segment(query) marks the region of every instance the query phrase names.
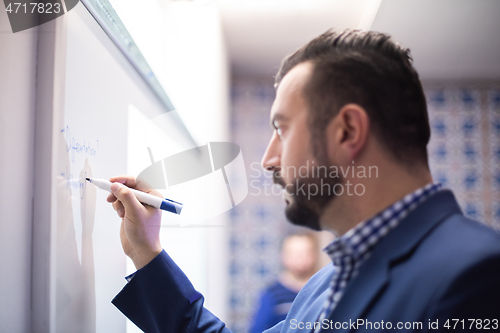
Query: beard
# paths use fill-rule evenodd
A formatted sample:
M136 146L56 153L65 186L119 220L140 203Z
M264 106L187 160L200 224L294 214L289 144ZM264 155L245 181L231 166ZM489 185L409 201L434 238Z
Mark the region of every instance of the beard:
M273 174L273 182L281 186L289 195L286 201L287 205L285 209L285 215L288 221L295 225L306 227L317 231L321 230L320 222L320 218L328 204L336 197L334 189L335 185L343 183L339 177L333 178L328 177L328 172L321 178L318 171L318 177L295 178L291 183L287 184L279 174L281 170L276 170ZM312 166L318 169L319 166L325 166L328 171L329 167L325 165ZM316 190L314 194L310 190L313 186ZM329 189L326 193L322 190L325 188Z

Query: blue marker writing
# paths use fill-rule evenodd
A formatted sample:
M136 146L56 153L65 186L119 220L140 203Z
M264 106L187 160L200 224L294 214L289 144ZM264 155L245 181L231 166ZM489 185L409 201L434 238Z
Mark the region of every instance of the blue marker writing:
M130 189L135 196L140 202L151 206L157 208L173 213L180 214L183 206L184 205L180 203L166 198L165 199L143 192L134 189ZM87 178L85 179L99 188L111 192L111 182L103 179L95 179Z

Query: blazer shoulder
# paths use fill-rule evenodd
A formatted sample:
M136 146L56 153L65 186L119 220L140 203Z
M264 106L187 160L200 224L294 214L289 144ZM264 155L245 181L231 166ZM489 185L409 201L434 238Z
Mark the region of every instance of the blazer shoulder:
M455 214L446 219L436 230L441 235L446 233L448 240L455 243L459 242L463 242L464 245L470 245L463 248L470 247L471 250L482 250L494 252L500 252L500 232L482 223L464 216L461 214Z
M424 256L427 262L443 269L454 269L463 270L474 266L479 262L495 258L500 259L500 234L491 228L477 221L468 218L461 214L454 214L446 219L441 223L425 238L417 249L417 253Z

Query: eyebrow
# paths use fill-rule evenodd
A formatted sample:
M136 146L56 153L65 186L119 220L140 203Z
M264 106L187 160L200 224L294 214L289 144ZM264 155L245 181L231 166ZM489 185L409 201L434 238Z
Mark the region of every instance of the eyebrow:
M276 121L283 121L283 122L288 120L288 116L287 118L285 115L278 113L274 115L270 122L270 127L274 129L276 127L275 124Z

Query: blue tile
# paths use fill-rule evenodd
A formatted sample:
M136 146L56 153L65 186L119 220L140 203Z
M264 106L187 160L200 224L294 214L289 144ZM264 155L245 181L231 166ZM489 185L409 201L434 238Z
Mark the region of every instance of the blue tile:
M464 184L466 188L466 189L470 189L474 188L477 183L478 179L478 176L474 173L470 173L465 177L464 182Z
M443 186L443 187L447 187L448 181L447 176L443 173L439 173L435 178L436 181L440 182Z
M500 187L500 172L495 175L493 177L495 181L497 186L498 186L499 189Z
M235 132L236 131L238 130L238 121L236 117L232 117L230 122L231 130ZM234 110L233 113L234 115Z
M240 214L240 210L237 206L235 207L230 210L230 214L231 218L237 218Z
M236 293L232 293L230 299L230 303L232 308L234 308L240 305L240 301L238 297L235 295L237 295Z
M465 212L468 216L473 218L477 218L478 214L478 211L475 205L471 203L467 203L465 208Z
M273 99L274 101L275 93L274 89L267 86L262 86L264 85L257 87L257 95L260 100L260 101L267 102L265 101L272 102Z
M446 147L444 145L440 145L434 152L434 154L438 159L443 160L445 159L448 153Z
M233 103L238 99L241 97L242 93L240 88L238 87L233 86L230 93L231 95L231 99Z
M474 147L470 145L466 145L464 149L464 154L468 160L474 160L477 156L478 155L477 152L474 148Z
M463 103L468 106L474 106L476 103L476 101L471 91L467 90L463 90L461 98Z
M496 121L492 123L492 130L493 130L495 134L500 135L500 121Z
M233 261L230 265L230 274L233 278L234 277L238 275L239 275L241 270L238 264L234 262Z
M463 127L464 134L467 135L471 134L476 130L477 126L477 124L472 120L466 120L463 124L462 129Z
M258 265L255 270L256 274L260 275L262 279L263 278L266 277L270 272L270 271L265 265L261 264L262 265Z
M438 106L442 106L441 107L445 104L446 100L443 91L437 91L433 93L430 99L432 103Z
M259 217L261 219L266 219L270 214L266 207L261 205L262 206L258 206L255 211L255 215Z
M500 108L500 90L497 91L496 90L491 99L491 102L495 108Z
M445 135L446 133L446 125L445 125L443 120L442 119L438 119L434 121L433 125L434 133L441 135Z
M495 213L495 218L500 219L500 207L499 205Z
M237 238L233 236L232 238L231 236L230 242L230 246L232 251L236 251L240 244L240 243Z
M267 238L266 238L262 236L255 242L255 246L260 250L265 250L270 243Z

